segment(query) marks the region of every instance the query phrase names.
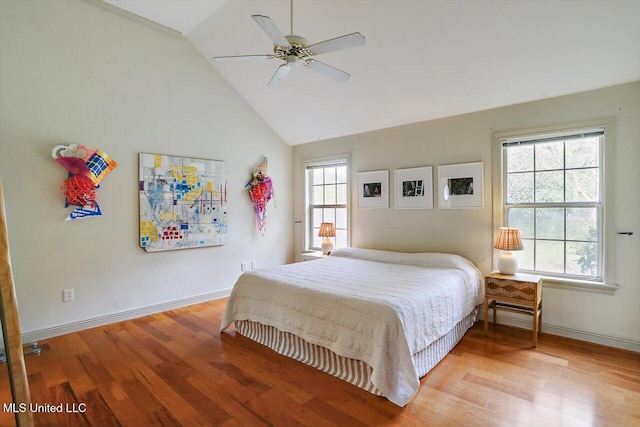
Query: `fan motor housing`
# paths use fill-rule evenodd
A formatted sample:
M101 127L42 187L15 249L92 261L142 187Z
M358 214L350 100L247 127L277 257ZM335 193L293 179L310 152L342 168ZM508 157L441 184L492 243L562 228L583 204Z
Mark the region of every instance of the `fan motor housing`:
M307 40L303 37L295 35L288 35L284 37L289 41L289 42L292 46L295 45L299 45L306 48L309 44L308 40Z
M296 57L299 61L306 62L312 55L312 54L307 47L309 43L305 38L295 35L287 35L286 38L290 45L288 47L275 44L273 49L275 58L281 59L287 61L287 63L291 63L291 57Z

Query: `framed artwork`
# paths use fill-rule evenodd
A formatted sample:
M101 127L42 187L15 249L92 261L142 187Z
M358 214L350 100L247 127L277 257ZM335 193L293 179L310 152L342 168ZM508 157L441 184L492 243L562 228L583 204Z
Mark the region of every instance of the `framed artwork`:
M446 209L484 208L483 183L483 162L438 166L438 209Z
M432 190L433 186L432 171L432 167L417 167L419 168L400 169L394 171L395 185L395 209L433 209L433 197Z
M223 245L228 242L227 225L227 194L226 165L224 161L200 159L156 154L139 153L140 246L146 251L150 252Z
M357 208L388 208L389 204L389 187L388 183L389 179L389 170L384 170L382 171L360 172L357 177L358 195L358 199Z

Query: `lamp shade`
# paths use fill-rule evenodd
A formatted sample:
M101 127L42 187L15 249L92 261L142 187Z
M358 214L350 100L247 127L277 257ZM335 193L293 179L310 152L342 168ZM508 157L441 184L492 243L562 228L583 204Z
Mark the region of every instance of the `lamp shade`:
M335 237L336 235L335 231L335 227L333 223L326 222L322 222L320 228L318 235L320 237Z
M494 248L507 251L524 250L523 245L520 234L520 230L516 228L502 227L498 229L497 237Z

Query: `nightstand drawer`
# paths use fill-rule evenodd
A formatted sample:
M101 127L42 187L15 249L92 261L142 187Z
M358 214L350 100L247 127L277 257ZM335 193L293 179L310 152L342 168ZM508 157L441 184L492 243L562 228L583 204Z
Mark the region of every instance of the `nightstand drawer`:
M533 282L493 277L486 277L486 291L489 296L500 296L515 300L529 301L531 302L535 301L536 295L536 289L537 283Z

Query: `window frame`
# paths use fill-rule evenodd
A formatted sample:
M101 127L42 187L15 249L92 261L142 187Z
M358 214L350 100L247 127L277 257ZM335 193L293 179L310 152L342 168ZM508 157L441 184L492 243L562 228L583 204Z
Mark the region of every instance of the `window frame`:
M320 251L322 248L313 246L313 230L312 211L314 207L333 208L345 208L347 217L346 234L346 247L350 246L351 225L350 180L351 182L350 167L350 155L338 155L305 161L304 166L305 188L305 231L304 252L316 251ZM346 166L346 204L324 205L311 205L312 185L309 175L309 170L319 168L337 166Z
M566 125L517 131L493 133L493 156L494 163L493 174L493 238L495 242L498 227L507 225L508 206L506 202L507 174L503 142L517 140L525 141L576 134L590 130L599 129L604 130L604 140L600 143L599 182L599 203L598 245L600 277L594 280L572 275L530 271L543 276L545 285L555 287L587 290L596 292L613 293L618 287L615 283L614 270L614 240L615 232L613 223L612 198L614 186L612 169L606 166L613 157L615 144L614 125L614 119L606 119L596 121L570 124ZM494 250L493 267L497 269L498 250ZM561 207L572 204L566 201Z

